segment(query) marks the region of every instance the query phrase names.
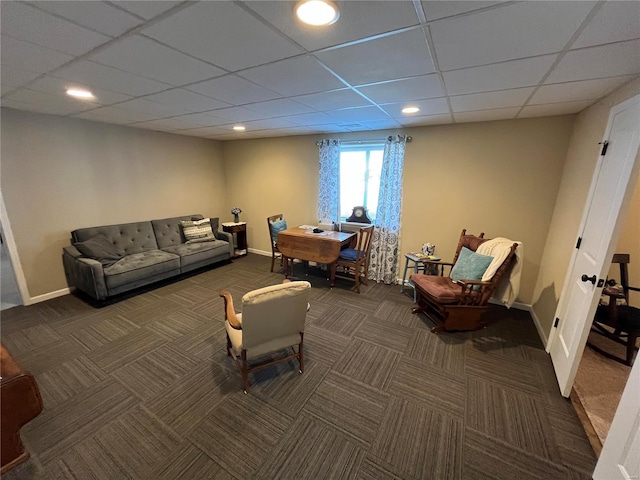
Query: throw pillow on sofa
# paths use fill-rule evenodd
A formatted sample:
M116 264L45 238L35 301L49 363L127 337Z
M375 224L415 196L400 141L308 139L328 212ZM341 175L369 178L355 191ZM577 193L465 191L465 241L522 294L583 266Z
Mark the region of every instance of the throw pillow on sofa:
M211 225L210 218L205 218L201 220L180 221L186 241L186 243L196 243L201 242L214 241L215 237Z
M83 255L101 262L104 268L112 265L125 256L125 252L112 243L106 235L101 233L101 234L96 235L83 242L74 243L74 245Z

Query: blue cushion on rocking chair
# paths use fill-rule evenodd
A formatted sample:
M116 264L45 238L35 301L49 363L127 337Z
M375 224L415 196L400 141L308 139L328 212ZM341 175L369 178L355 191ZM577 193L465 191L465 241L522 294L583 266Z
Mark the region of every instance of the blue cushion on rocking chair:
M339 258L352 261L355 261L358 253L358 249L348 248L343 250L340 253ZM362 251L361 256L365 255Z

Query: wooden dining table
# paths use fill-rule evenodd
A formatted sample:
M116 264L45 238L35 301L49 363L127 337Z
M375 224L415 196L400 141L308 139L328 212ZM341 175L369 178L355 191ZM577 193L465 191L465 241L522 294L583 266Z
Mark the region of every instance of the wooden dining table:
M292 227L278 233L277 242L278 248L282 255L285 277L289 274L289 261L296 259L315 262L321 264L328 264L330 285L334 287L337 260L343 247L352 243L355 239L357 234L353 232L326 231L314 234L311 228Z

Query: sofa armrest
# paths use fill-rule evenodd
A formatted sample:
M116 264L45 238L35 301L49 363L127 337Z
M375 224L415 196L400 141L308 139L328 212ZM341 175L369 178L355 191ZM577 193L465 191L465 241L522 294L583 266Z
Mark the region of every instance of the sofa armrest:
M72 246L63 248L63 264L68 285L71 287L75 287L98 300L103 300L107 298L108 294L104 276L104 272L102 264L96 260L82 256L78 250Z
M220 240L228 242L229 246L229 250L230 258L234 258L235 250L233 240L233 235L230 233L222 231L217 231L216 230L215 235L218 240Z

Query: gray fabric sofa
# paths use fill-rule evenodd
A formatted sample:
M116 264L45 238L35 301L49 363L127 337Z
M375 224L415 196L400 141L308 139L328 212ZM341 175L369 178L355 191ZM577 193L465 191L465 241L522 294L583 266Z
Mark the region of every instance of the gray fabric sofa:
M186 243L180 222L186 220L203 219L201 214L148 221L77 229L71 233L71 246L64 247L62 258L68 285L77 288L97 300L104 300L115 295L206 266L231 259L234 253L233 239L231 234L218 230L219 218L211 218L211 226L216 240L197 243ZM104 235L124 256L110 265L105 265L100 261L83 255L74 245Z

